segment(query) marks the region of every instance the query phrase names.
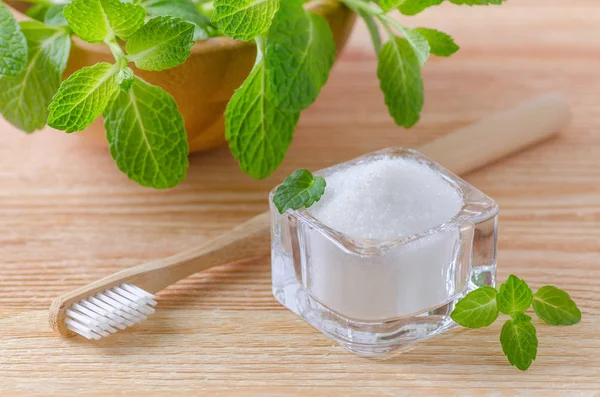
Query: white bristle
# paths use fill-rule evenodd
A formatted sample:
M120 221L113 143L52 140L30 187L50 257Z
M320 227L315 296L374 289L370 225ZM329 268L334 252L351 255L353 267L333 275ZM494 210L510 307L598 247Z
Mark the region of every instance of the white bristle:
M68 329L88 339L98 340L111 334L124 329L146 319L148 315L154 313L156 303L155 296L134 285L124 283L119 286L104 291L86 299L73 304L66 311L67 317L65 321Z

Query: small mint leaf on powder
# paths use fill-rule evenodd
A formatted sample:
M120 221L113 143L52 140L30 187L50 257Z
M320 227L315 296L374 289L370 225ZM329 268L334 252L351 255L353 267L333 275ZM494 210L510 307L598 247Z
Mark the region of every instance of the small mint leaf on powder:
M322 16L307 12L303 7L303 0L286 0L281 3L280 8L276 15L266 38L265 57L265 65L267 73L267 94L277 107L286 112L297 112L306 108L315 101L328 78L335 59L336 49L332 34L327 22Z
M126 49L129 60L134 62L137 67L144 70L157 71L172 68L181 64L191 55L191 48L194 43L193 37L194 33L194 25L177 18L167 17L157 17L149 21L127 40Z
M28 52L28 63L25 70L15 77L0 77L0 112L11 124L28 133L45 127L48 117L48 106L51 102L61 83L62 75L65 69L70 52L71 40L66 29L47 26L37 21L21 21L20 27L27 40Z
M160 189L172 187L184 180L188 166L188 144L183 119L173 98L161 88L147 83L135 77L128 92L120 91L106 109L103 114L111 154L120 170L133 180L144 186Z
M434 29L424 28L420 27L412 30L417 32L429 42L430 48L431 53L437 56L447 57L457 52L460 47L456 45L452 37L440 31Z
M192 0L147 0L142 3L150 16L154 17L165 16L169 16L182 19L195 25L194 40L200 40L208 38L208 33L206 29L210 24L210 19L200 12Z
M510 364L522 370L526 370L536 358L537 353L538 341L535 328L531 322L531 318L523 313L517 313L510 319L506 321L502 328L500 338L501 345L504 353L509 360Z
M308 208L315 202L319 201L325 190L326 183L325 179L319 176L315 176L309 171L305 169L300 169L295 171L288 177L284 181L277 189L272 201L282 215L288 209L296 210L302 208Z
M581 313L579 309L568 293L553 286L543 286L533 295L533 307L534 311L539 318L545 322L552 325L571 325L580 322L581 318Z
M499 291L496 297L498 309L501 312L509 315L518 312L524 312L530 307L533 297L533 293L525 281L520 279L514 275L510 275L506 281L500 286Z
M496 296L497 292L495 288L488 286L483 286L469 293L457 303L451 314L451 318L459 324L465 327L472 328L479 328L491 325L497 318L499 313L496 303Z
M228 104L225 112L226 136L232 154L239 162L241 169L255 179L263 179L272 173L281 163L292 140L294 130L299 118L299 113L285 113L279 109L266 97L265 88L266 73L263 59L259 59L250 74L239 89L237 89Z
M91 43L97 43L116 36L122 39L126 39L143 25L146 13L144 8L136 4L123 2L119 0L74 0L64 8L63 13L70 27L76 35L82 39Z
M398 125L410 128L418 122L424 99L419 59L409 42L403 38L395 37L384 44L380 52L377 73L388 110Z
M0 76L12 77L17 76L25 69L28 61L28 52L27 41L21 30L20 26L14 18L10 10L0 1Z
M214 12L212 16L212 22L216 24L224 34L234 39L245 41L251 40L258 36L262 35L268 31L274 16L279 8L280 0L214 0Z
M65 131L69 133L82 130L89 126L104 110L112 96L118 88L117 76L118 66L103 62L92 66L82 68L73 74L61 84L59 89L48 108L49 112L48 123L51 127Z

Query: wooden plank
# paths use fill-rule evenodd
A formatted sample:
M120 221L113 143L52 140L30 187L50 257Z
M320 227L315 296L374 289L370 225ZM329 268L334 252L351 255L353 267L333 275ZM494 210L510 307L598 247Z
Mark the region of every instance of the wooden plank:
M422 123L409 132L396 128L387 114L375 74L376 63L365 28L359 26L317 103L303 114L295 140L281 169L265 181L254 181L242 174L226 148L192 156L188 180L176 189L157 192L136 186L119 173L105 148L94 146L81 137L48 130L27 137L1 120L0 173L0 385L3 395L33 393L64 395L163 395L204 393L208 395L323 395L365 396L400 395L438 395L541 394L597 395L600 388L600 265L600 115L598 111L600 24L597 0L520 0L498 7L439 7L406 22L415 25L435 27L454 35L462 50L450 59L433 60L425 69L426 103ZM499 324L484 330L457 330L418 345L414 350L384 361L365 359L349 354L276 303L270 292L270 265L268 259L220 267L184 280L161 293L159 311L144 323L96 344L56 337L47 326L47 307L55 296L123 268L185 250L266 209L267 191L296 167L316 169L388 146L418 146L484 115L548 91L562 91L573 104L574 122L559 138L466 177L500 204L499 279L516 272L536 287L552 283L570 292L583 311L583 323L567 328L539 325L539 358L525 374L508 366L498 343Z

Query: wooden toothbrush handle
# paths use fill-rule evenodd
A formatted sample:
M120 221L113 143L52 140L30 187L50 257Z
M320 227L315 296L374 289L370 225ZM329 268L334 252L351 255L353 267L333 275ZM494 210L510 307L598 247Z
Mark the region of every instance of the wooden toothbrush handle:
M53 329L65 336L73 334L66 328L65 320L65 311L74 303L125 282L135 285L150 293L154 293L192 274L218 265L255 257L266 256L270 250L270 212L265 212L239 225L233 229L195 248L166 258L153 261L123 270L68 293L56 299L50 309L50 324Z
M546 94L520 104L516 107L498 112L484 118L474 123L424 145L417 150L441 164L459 176L475 170L509 155L547 139L555 135L566 126L570 119L569 105L561 94Z

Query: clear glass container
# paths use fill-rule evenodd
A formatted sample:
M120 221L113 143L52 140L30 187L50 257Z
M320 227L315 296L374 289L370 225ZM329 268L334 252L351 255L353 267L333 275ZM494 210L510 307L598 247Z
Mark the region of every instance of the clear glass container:
M375 240L355 238L330 228L318 221L306 210L288 211L281 215L272 203L273 190L270 195L272 226L272 285L274 295L279 302L330 338L349 350L361 355L376 356L410 347L414 343L441 333L456 325L450 316L456 302L470 291L480 286L495 285L497 225L498 208L493 200L446 169L415 151L401 148L390 148L365 155L356 159L327 168L315 173L324 177L343 168L385 157L403 157L418 161L430 167L456 189L463 199L463 207L452 219L424 232L388 240Z

